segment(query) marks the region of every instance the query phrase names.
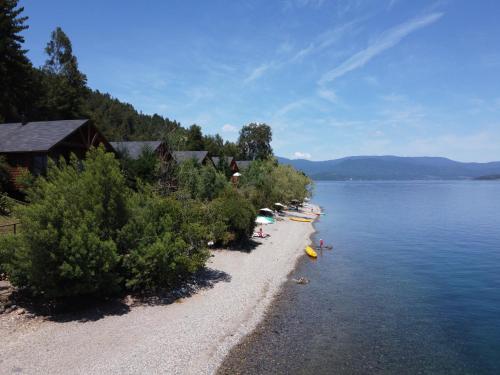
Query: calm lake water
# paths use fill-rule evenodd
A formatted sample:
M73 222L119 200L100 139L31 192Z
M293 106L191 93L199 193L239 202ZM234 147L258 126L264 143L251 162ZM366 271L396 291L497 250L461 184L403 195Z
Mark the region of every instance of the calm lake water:
M500 182L465 181L461 182L413 182L317 182L313 201L322 206L327 214L316 223L316 241L322 238L335 249L321 252L317 261L303 258L291 278L305 276L311 280L308 285L298 285L289 281L265 320L252 335L234 349L221 368L220 373L271 374L500 374Z

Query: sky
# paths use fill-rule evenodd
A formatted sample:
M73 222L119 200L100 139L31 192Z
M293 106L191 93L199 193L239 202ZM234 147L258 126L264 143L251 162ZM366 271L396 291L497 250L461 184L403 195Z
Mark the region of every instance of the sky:
M196 122L208 134L220 133L225 139L236 140L240 127L251 122L263 122L272 126L274 154L285 157L324 160L354 155L442 156L461 161L500 161L500 2L495 0L457 1L352 0L160 1L100 0L73 1L61 0L21 0L30 28L24 32L29 57L37 67L45 63L44 48L53 29L60 25L70 38L81 69L87 76L89 86L130 103L138 110L150 114L157 113L180 122L186 127Z

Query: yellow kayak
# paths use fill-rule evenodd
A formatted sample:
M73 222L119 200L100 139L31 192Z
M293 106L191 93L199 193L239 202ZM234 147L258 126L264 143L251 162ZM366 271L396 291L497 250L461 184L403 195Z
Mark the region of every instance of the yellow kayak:
M305 250L306 254L313 258L317 258L317 254L312 247L308 246L306 246Z
M300 222L311 222L314 220L310 219L300 218L294 217L290 217L290 220Z

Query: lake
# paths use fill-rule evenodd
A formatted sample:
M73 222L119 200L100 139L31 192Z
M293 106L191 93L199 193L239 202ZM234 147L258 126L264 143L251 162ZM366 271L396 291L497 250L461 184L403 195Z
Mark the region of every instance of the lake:
M322 206L326 215L316 222L316 243L321 238L335 248L320 252L317 261L303 257L266 317L257 330L233 350L220 369L219 373L273 374L500 374L500 181L441 181L351 182L317 182L313 202ZM296 284L290 279L304 276L311 281L306 285Z

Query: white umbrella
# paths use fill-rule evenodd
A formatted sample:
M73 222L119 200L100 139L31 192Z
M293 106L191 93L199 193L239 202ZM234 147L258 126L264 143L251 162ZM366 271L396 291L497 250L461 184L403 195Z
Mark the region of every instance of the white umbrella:
M263 211L273 213L273 211L271 209L267 208L263 208L258 211Z
M235 173L231 176L236 177L240 177L242 174L238 172Z
M280 203L276 203L273 205L277 206L284 207L286 207L286 206Z
M270 224L270 223L269 219L268 219L264 217L258 216L255 221L258 224Z

